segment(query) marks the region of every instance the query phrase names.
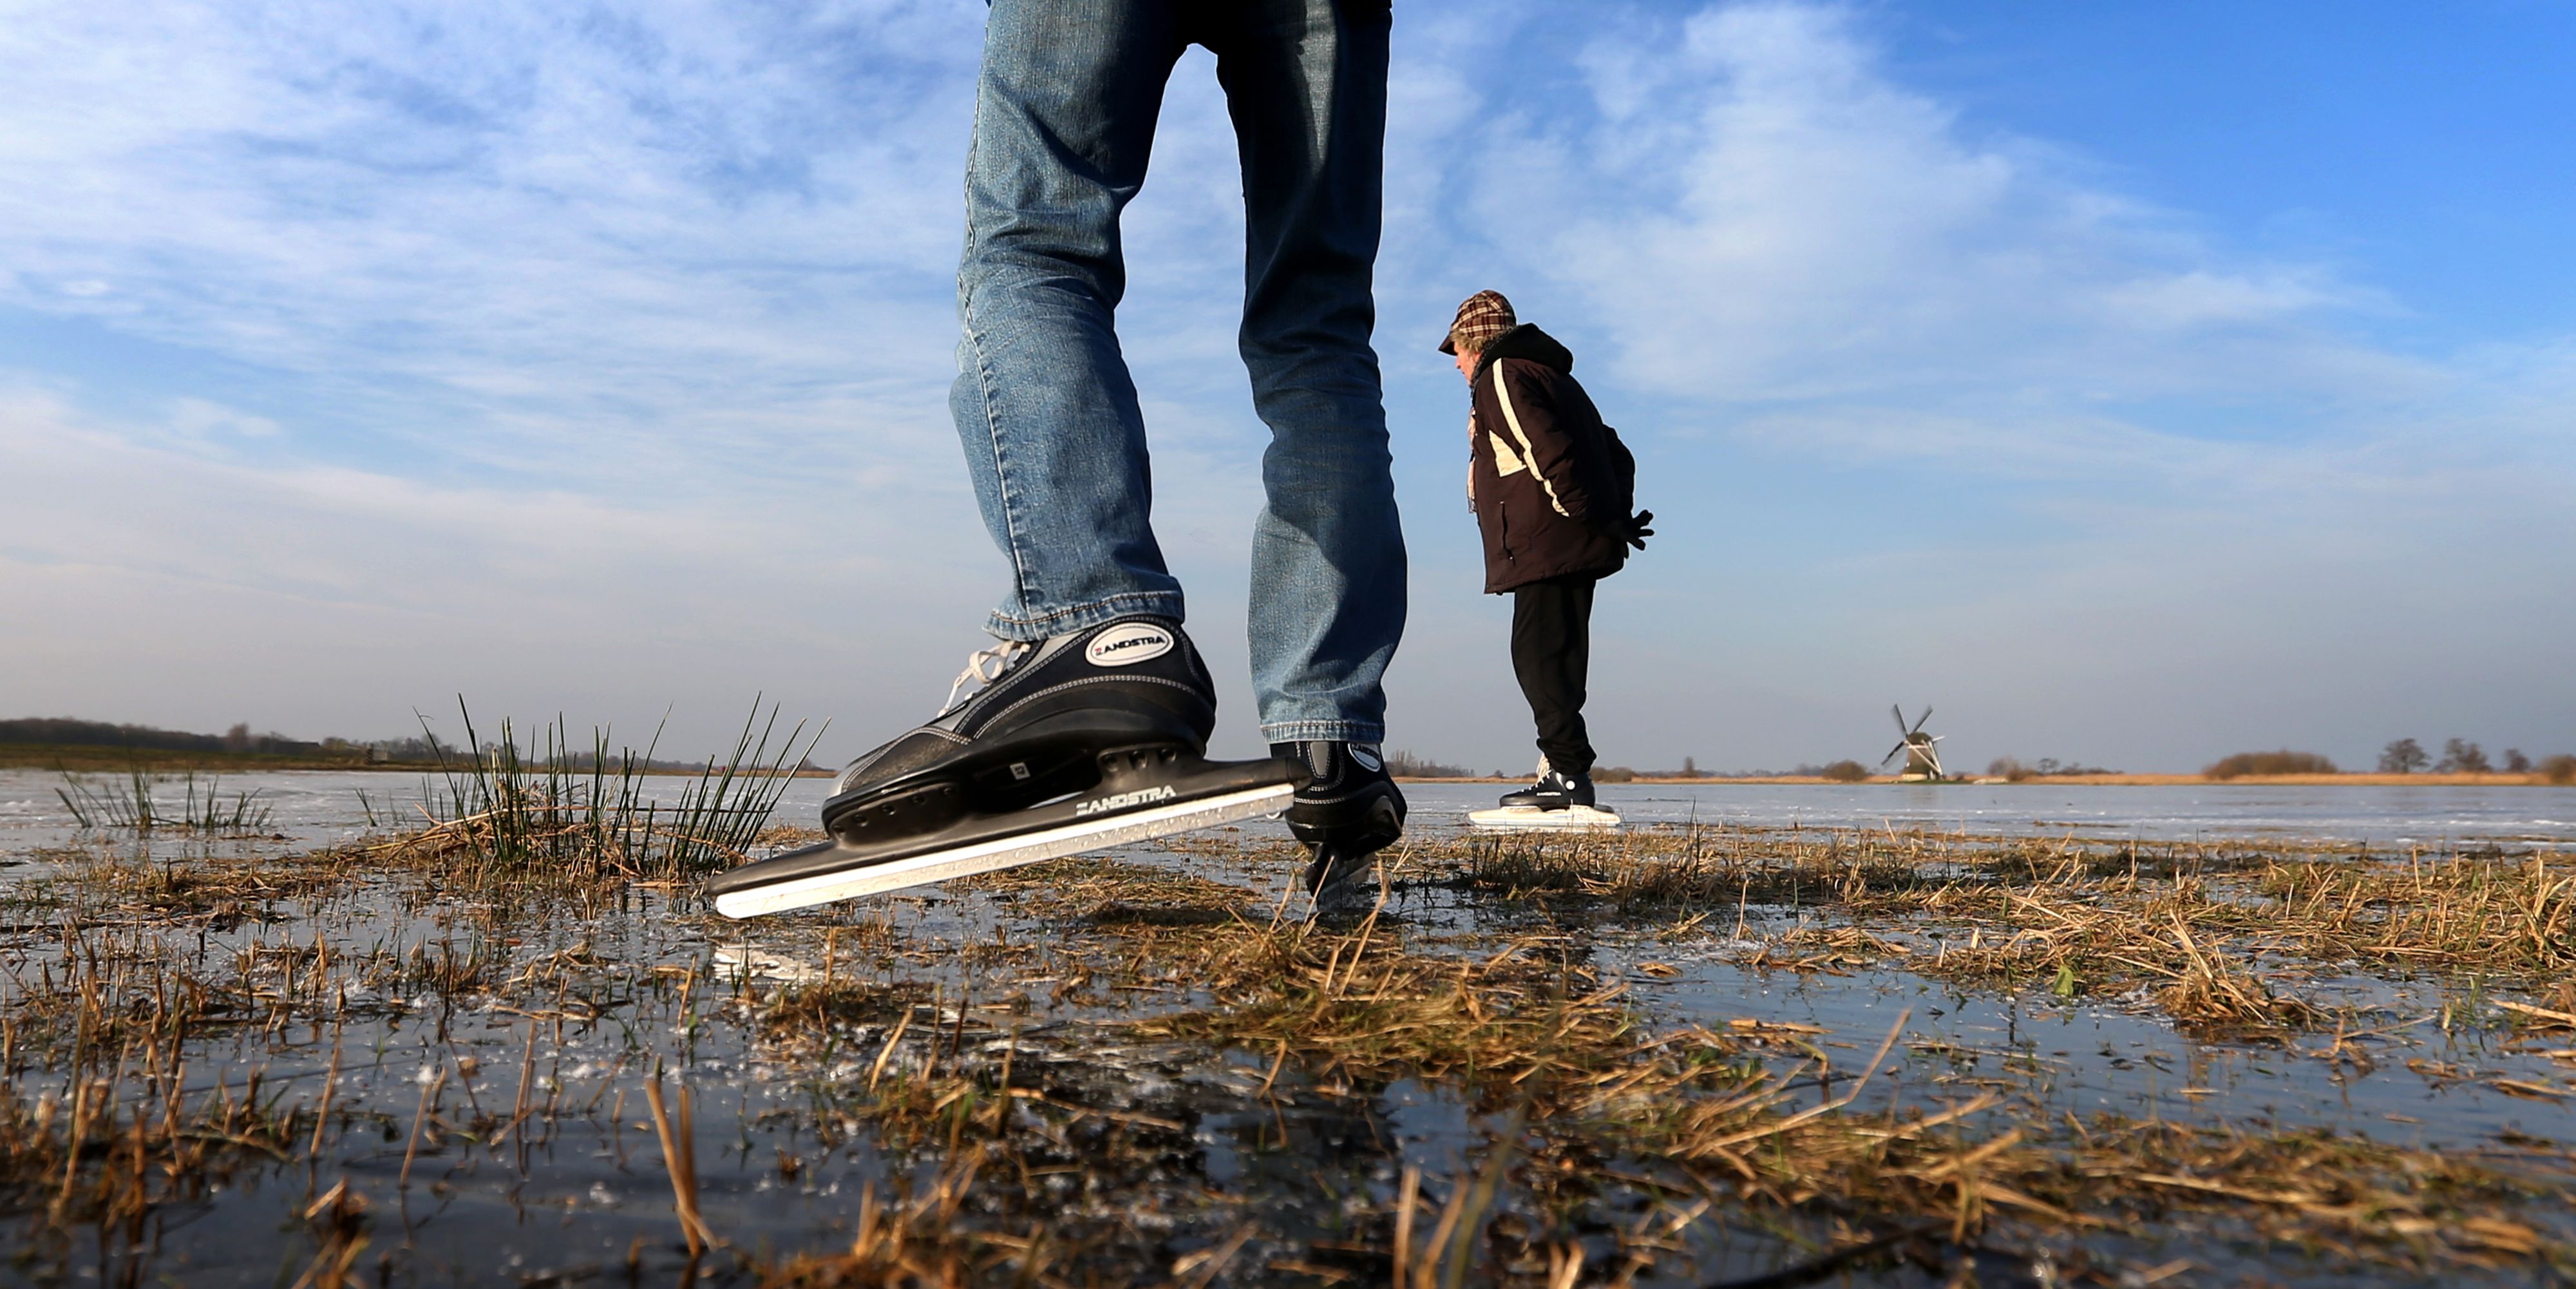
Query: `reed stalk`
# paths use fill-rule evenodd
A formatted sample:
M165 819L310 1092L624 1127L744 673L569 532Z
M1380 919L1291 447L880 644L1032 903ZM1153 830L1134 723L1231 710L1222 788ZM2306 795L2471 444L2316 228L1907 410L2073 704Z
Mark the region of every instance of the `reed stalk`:
M462 855L479 872L497 876L619 877L671 881L745 862L780 798L824 731L807 736L802 721L780 738L778 705L756 701L729 753L709 758L667 804L649 791L663 726L658 726L642 751L615 744L606 728L594 729L586 746L576 746L562 716L527 738L506 718L488 743L460 696L466 745L453 759L438 739L440 780L431 787L431 828L379 847L384 852L426 858Z

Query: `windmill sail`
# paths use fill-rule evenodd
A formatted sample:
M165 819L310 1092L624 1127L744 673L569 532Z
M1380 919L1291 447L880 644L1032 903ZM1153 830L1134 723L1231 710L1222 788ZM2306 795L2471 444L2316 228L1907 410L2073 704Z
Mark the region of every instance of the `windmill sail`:
M1910 726L1903 716L1901 705L1891 705L1891 713L1900 732L1900 740L1881 761L1881 766L1892 765L1901 754L1905 759L1899 778L1939 780L1947 777L1941 765L1935 745L1941 737L1922 732L1934 709L1929 705Z

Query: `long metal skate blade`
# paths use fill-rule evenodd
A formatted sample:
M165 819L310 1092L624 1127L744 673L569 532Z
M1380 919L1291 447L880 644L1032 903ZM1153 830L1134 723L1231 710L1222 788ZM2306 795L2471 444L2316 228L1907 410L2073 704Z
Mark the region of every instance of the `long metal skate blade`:
M892 861L811 875L719 894L714 902L719 913L738 919L814 906L839 900L909 888L1278 813L1288 808L1296 792L1293 784L1277 784L1121 814Z
M1503 807L1472 812L1468 815L1469 822L1478 829L1502 831L1577 831L1618 829L1623 822L1617 814L1592 807L1573 805L1562 809L1550 810L1526 806Z

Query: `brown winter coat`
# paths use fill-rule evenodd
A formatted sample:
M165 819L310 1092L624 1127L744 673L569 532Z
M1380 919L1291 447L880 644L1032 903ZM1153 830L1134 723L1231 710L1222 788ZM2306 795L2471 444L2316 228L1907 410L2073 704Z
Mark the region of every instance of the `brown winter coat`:
M1522 324L1494 340L1482 351L1472 387L1470 497L1482 534L1486 560L1486 592L1501 594L1538 579L1578 573L1607 576L1623 566L1628 544L1614 532L1628 519L1633 469L1583 388L1571 377L1572 354L1534 325Z

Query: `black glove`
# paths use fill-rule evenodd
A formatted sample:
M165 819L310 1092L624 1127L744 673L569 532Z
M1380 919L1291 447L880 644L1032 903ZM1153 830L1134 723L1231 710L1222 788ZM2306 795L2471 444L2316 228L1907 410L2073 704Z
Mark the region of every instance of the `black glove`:
M1641 551L1645 548L1647 538L1655 534L1650 526L1654 513L1648 510L1638 512L1623 522L1616 534L1629 544Z

